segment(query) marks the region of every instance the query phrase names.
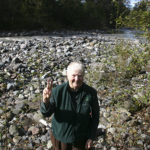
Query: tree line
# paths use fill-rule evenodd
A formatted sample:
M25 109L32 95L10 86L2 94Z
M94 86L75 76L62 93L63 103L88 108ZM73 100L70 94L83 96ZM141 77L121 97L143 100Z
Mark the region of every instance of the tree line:
M116 27L116 19L120 16L124 18L129 12L129 10L125 4L125 0L84 0L86 1L80 0L0 0L0 30L20 30L24 29L29 30L42 29L46 30L63 29L75 29L73 30L79 29L103 29L112 28Z

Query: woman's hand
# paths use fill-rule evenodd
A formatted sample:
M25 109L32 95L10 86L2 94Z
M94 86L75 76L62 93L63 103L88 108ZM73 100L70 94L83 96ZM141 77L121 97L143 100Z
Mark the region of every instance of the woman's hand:
M49 81L51 80L49 78L47 82L47 86L43 91L43 101L45 104L49 103L50 98L52 90L53 84L53 80Z
M86 150L90 150L88 149L92 148L93 145L93 141L90 139L89 138L86 142L85 146Z

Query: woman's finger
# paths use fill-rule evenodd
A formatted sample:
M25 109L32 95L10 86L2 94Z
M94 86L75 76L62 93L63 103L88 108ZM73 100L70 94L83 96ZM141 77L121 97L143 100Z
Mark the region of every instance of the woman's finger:
M47 89L50 89L50 79L48 79L47 82Z
M51 80L50 87L51 90L53 86L53 80Z
M49 81L51 80L49 78L47 81L47 88L50 92L52 90L53 84L53 80Z

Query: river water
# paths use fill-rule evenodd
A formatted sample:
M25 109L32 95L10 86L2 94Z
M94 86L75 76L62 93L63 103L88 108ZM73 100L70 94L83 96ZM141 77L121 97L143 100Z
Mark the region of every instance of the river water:
M70 31L64 32L54 32L47 34L40 34L39 32L39 35L31 35L27 33L25 37L24 35L18 36L10 36L0 37L0 41L14 41L18 40L18 41L34 39L46 39L51 37L54 38L63 38L61 37L68 38L74 38L86 36L94 36L102 38L102 37L106 37L112 39L119 39L132 40L136 41L145 42L145 38L142 36L141 35L142 32L134 30L126 29L121 29L119 30L114 30L106 32L104 31L97 31L81 32L75 32Z

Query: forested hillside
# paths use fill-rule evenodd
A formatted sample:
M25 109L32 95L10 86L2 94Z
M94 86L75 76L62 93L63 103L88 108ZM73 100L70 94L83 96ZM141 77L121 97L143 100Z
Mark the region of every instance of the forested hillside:
M42 29L46 30L61 29L99 29L114 28L116 25L116 20L119 16L123 17L129 13L129 9L126 6L125 0L88 0L84 1L78 0L26 0L0 0L0 30L20 30L24 29L31 30Z

